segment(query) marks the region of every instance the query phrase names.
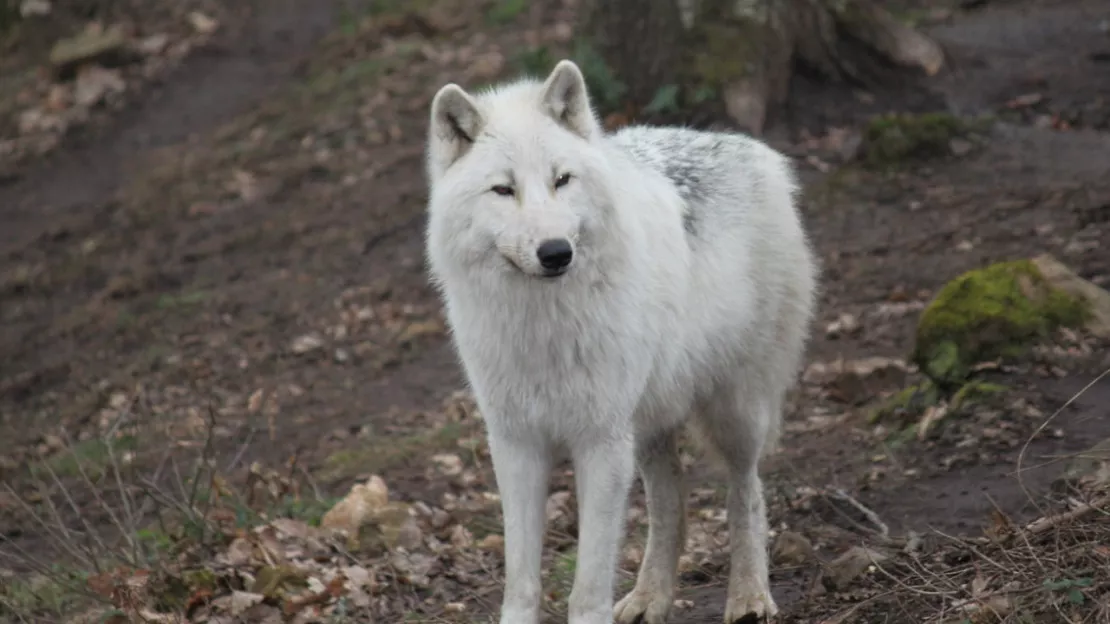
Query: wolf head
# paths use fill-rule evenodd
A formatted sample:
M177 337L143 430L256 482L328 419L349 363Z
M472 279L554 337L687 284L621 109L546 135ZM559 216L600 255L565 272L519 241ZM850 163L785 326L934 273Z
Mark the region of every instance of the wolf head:
M431 188L429 207L428 253L433 272L484 269L515 272L538 278L557 278L589 260L583 244L602 220L607 201L603 173L607 166L600 145L603 133L591 107L582 73L572 61L561 61L545 81L522 80L473 96L454 83L442 87L434 97L431 108L427 166Z

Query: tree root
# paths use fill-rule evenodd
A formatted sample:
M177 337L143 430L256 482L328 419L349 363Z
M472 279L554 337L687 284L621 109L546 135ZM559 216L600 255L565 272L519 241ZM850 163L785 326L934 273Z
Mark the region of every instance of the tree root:
M869 0L792 0L788 2L769 2L761 17L765 20L761 27L774 30L774 35L763 40L784 48L759 51L761 58L752 62L753 72L730 82L723 89L727 112L739 124L755 134L762 133L768 109L786 100L786 85L797 61L831 80L840 80L860 84L875 82L875 66L880 59L902 67L919 69L929 76L937 74L943 67L945 60L944 51L934 40L899 22L892 15Z

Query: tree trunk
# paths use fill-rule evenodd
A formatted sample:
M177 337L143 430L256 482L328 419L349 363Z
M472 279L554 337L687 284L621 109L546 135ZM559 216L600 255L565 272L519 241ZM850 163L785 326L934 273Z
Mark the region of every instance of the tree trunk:
M762 132L769 108L784 102L795 61L802 63L829 79L865 83L875 81L882 60L935 75L945 62L942 50L935 42L902 23L868 0L588 0L583 13L584 29L605 60L625 84L627 96L636 107L648 104L664 85L682 85L684 93L715 93L722 98L727 112L738 124L757 135Z

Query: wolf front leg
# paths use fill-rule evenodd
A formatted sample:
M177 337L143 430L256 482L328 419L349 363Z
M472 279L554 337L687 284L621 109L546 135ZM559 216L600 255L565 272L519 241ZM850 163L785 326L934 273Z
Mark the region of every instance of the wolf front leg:
M624 524L628 493L635 473L635 459L634 444L631 439L618 439L573 450L579 508L579 535L575 579L569 599L569 624L610 624L613 620L613 601L614 579Z
M501 498L504 522L505 556L505 587L500 624L538 624L542 592L541 575L541 562L545 521L545 508L551 464L551 451L545 443L526 438L502 435L491 431L489 435L490 449Z

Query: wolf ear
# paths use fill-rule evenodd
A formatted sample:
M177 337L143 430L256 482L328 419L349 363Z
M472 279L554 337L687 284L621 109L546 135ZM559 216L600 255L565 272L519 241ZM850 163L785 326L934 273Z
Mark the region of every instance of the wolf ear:
M562 60L555 67L544 83L542 104L546 110L555 120L583 138L591 139L600 132L600 126L591 108L584 78L578 66L571 60Z
M466 153L477 137L485 123L476 103L458 84L450 83L441 88L432 100L429 145L429 156L433 174L439 175Z

